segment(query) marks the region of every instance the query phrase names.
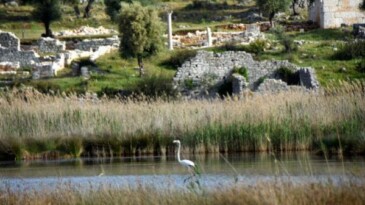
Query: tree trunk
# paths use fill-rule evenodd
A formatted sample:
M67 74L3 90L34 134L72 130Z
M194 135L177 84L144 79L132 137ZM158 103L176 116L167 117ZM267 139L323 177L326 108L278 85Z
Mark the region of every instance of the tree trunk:
M139 75L141 78L144 74L144 70L143 59L141 54L138 54L137 58L139 69Z
M52 37L53 38L54 37L50 28L50 22L44 22L45 30L44 38L45 37Z
M269 16L270 26L273 27L274 27L273 19L275 15L275 12L271 12Z
M81 13L79 8L78 4L75 4L73 7L75 14L77 17L78 18L80 18Z
M293 16L297 16L299 14L296 10L296 3L297 2L293 1L292 6L293 12Z
M85 7L84 18L89 18L90 16L90 12L92 8L92 4L93 4L95 0L88 0L87 6Z

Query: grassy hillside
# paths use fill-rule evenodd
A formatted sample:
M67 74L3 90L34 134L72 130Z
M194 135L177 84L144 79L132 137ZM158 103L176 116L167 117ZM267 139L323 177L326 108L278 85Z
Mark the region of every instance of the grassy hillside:
M107 93L112 94L122 90L137 91L143 85L150 83L157 85L171 80L177 68L173 63L165 62L172 58L180 58L180 53L165 50L157 56L144 60L147 74L144 78L138 78L137 64L135 59L122 59L117 51L102 57L95 62L101 72L93 72L89 79L71 76L71 69L67 68L57 77L52 79L32 80L16 80L15 85L25 84L33 86L44 92L57 90L61 92L74 92L81 93L88 92ZM333 58L334 54L343 47L350 36L348 29L322 30L318 29L305 32L293 32L287 33L290 37L296 40L304 41L297 51L289 53L283 52L283 48L272 33L268 33L266 42L272 46L254 57L260 60L271 59L288 60L301 66L310 66L316 69L320 83L325 86L338 86L340 81L351 81L356 79L363 80L365 76L363 69L359 68L361 58L356 58L349 60L339 60ZM173 28L175 33L193 31L210 26L213 31L222 30L222 25L247 22L245 18L255 7L252 3L246 4L239 4L235 1L217 1L213 3L198 4L193 1L157 1L153 6L159 9L162 20L166 20L165 10L170 9L174 10ZM39 37L43 31L43 26L38 22L33 21L31 17L32 6L21 6L16 8L0 6L0 29L13 32L25 42L33 41ZM52 26L53 31L58 31L77 28L86 25L95 27L102 26L108 28L117 28L116 24L111 22L106 14L102 3L96 3L92 11L92 17L88 19L76 18L71 7L67 5L62 5L63 15L62 20L54 22ZM230 46L224 46L213 50L220 51L233 49ZM165 86L156 86L160 90ZM246 50L239 47L234 49ZM284 26L286 22L281 22Z

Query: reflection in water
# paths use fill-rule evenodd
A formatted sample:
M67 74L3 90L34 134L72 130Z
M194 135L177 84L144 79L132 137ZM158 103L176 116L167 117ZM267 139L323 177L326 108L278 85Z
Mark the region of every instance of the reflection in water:
M106 183L110 182L117 186L132 185L138 182L145 184L151 183L161 183L165 185L169 182L176 183L182 186L184 185L183 180L187 177L188 173L184 167L179 166L174 156L160 157L144 156L146 157L113 158L61 160L53 161L27 161L15 163L4 163L0 164L0 179L2 186L8 185L16 187L22 186L25 184L29 187L35 186L36 187L40 184L47 184L50 186L70 180L72 184L94 183L101 182ZM307 152L301 152L297 153L291 153L271 155L264 153L249 153L230 155L225 155L217 154L184 156L195 162L200 167L201 173L200 180L204 186L220 186L226 183L232 183L237 180L240 183L254 184L260 181L271 180L281 177L288 177L292 180L303 181L308 182L312 180L326 180L330 178L338 179L338 177L349 175L355 175L361 177L365 176L365 159L360 157L341 160L336 158L326 160L320 157L312 155Z
M321 157L313 155L307 152L297 152L295 153L289 153L272 155L265 153L248 153L229 155L214 154L185 156L195 162L200 167L202 174L212 174L235 175L235 169L239 175L307 175L330 174L342 174L347 173L364 174L365 163L365 159L360 157L341 160L336 158L326 160ZM185 169L179 166L174 156L162 157L145 156L143 157L111 158L95 158L64 160L42 161L26 161L15 163L4 163L0 164L0 176L7 178L46 177L87 176L98 176L102 168L106 175L160 175L187 174Z

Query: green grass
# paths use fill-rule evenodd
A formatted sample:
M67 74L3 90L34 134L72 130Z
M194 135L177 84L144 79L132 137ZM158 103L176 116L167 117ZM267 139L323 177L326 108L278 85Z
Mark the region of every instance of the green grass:
M29 41L38 39L44 31L44 27L42 23L36 22L32 19L31 13L33 9L31 6L21 6L16 8L10 7L5 7L0 4L0 30L12 32L17 36L23 41ZM57 32L62 30L73 29L88 25L88 26L97 27L102 26L106 28L116 28L116 25L112 24L107 17L105 13L102 5L95 3L92 11L92 15L90 19L80 18L76 18L71 7L66 5L62 6L63 16L61 20L53 22L51 25L52 32Z
M318 29L304 33L292 33L291 36L297 40L303 40L307 43L299 47L298 51L293 52L289 54L283 52L280 46L278 51L268 51L256 57L261 60L268 59L288 60L291 62L300 66L307 67L313 67L316 71L319 82L323 86L339 86L340 81L346 81L361 80L365 78L364 74L356 70L356 67L360 61L360 59L343 60L337 60L333 58L334 54L337 52L335 49L339 50L343 44L346 37L341 29L327 30ZM342 71L342 68L346 68L346 71Z
M48 91L50 90L69 93L72 92L80 93L89 92L101 93L103 89L122 90L136 90L138 85L147 79L153 76L159 76L172 79L175 72L169 66L164 64L169 58L171 54L167 51L164 51L157 56L145 59L144 63L146 71L146 76L140 79L136 59L122 59L119 55L118 51L114 52L103 56L96 61L96 65L100 68L100 72L93 71L91 70L90 78L84 79L81 77L71 77L72 70L68 68L60 72L60 73L56 78L44 79L35 81L31 81L25 84L33 86L43 91Z

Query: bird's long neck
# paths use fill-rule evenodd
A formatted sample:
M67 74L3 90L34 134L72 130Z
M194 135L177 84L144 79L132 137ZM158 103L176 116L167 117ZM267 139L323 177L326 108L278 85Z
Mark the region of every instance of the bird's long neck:
M178 162L180 162L181 161L180 156L180 151L181 145L179 142L178 145L177 158Z

